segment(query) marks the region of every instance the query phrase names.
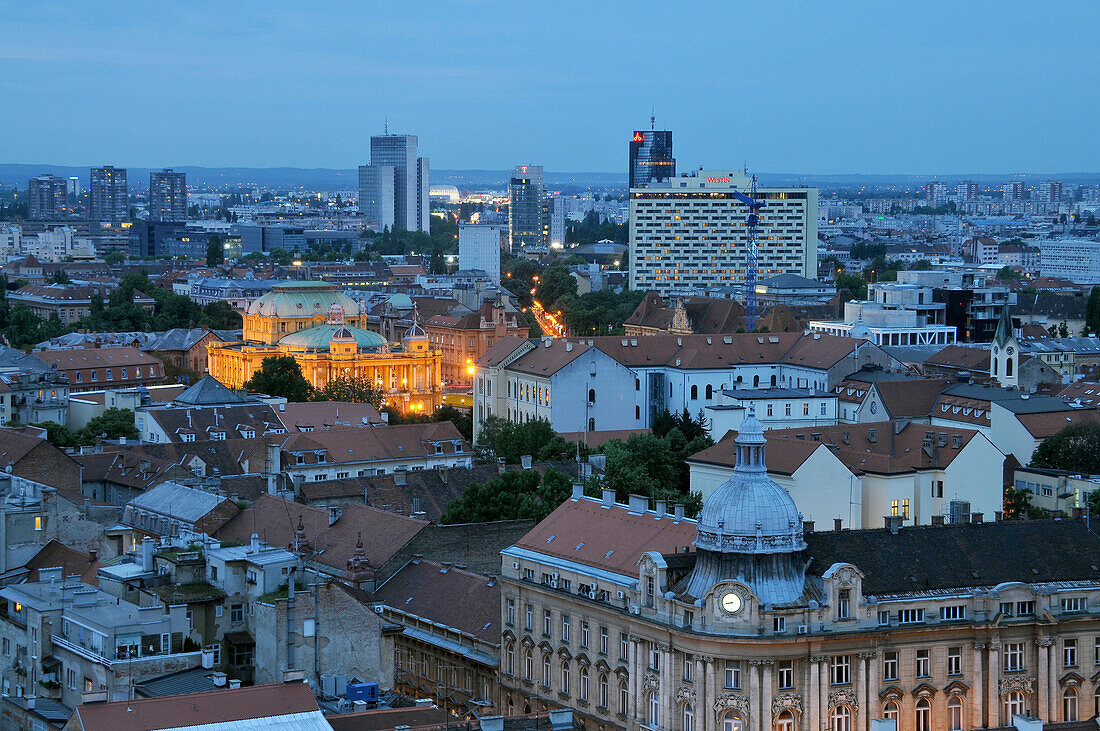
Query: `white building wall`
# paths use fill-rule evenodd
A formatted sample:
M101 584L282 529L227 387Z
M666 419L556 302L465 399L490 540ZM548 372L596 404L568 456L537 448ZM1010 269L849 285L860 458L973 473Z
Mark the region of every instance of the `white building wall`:
M494 283L500 284L501 234L505 230L505 226L493 224L459 224L459 270L479 269L485 271Z

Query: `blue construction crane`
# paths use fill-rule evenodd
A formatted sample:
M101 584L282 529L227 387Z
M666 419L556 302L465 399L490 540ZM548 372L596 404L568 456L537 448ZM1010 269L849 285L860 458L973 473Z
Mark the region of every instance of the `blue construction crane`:
M748 248L745 281L745 288L746 330L752 332L756 327L757 303L756 296L758 257L757 229L759 221L758 211L766 205L764 200L760 199L757 194L757 178L755 174L751 178L749 195L735 189L732 194L739 201L748 207L747 230Z

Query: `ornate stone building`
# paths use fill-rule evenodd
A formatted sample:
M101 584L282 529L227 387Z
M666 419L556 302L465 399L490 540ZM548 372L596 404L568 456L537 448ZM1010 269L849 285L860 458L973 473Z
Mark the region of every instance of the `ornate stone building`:
M751 412L736 439L737 472L706 500L698 522L684 518L682 508L633 496L625 506L606 490L602 500L575 495L502 555L501 711L507 714L570 706L587 729L653 729L685 731L868 731L872 718L895 718L901 731L947 731L1008 726L1015 714L1030 714L1054 723L1095 716L1100 694L1100 538L1084 520L985 522L979 513L965 524L903 527L888 517L886 529L817 531L801 517L791 497L766 475L765 436Z
M211 342L208 347L208 366L211 375L229 388L241 388L261 366L265 358L289 355L295 359L308 383L319 389L340 376L367 377L384 395L384 403L403 412L431 413L442 403L441 352L432 348L426 333L416 322L406 332L400 343L388 343L385 338L362 327L366 320L362 305L340 292L336 286L321 282L295 282L277 285L249 306L244 316L243 339L239 342Z

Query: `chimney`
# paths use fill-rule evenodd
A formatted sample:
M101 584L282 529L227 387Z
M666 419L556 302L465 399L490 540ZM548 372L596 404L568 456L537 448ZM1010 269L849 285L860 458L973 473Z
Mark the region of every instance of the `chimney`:
M497 466L499 475L503 475L506 470L506 466L503 458L497 458Z
M286 404L285 402L279 404L279 411L281 412L285 412L285 408Z
M155 543L154 539L150 537L145 537L142 542L142 568L143 572L149 572L153 571L153 558L155 547Z
M583 497L583 491L584 487L582 483L578 482L574 482L572 486L572 500L576 501L579 500Z
M227 677L225 673L221 672L215 672L210 674L210 677L213 683L217 687L224 687L227 681Z
M532 464L533 460L532 455L521 455L521 465L523 470L529 470L532 468Z
M941 526L945 525L945 515L933 515L931 519L931 524L934 526Z
M641 514L646 512L649 507L649 498L643 495L631 494L628 499L628 512Z
M842 530L842 518L834 518L834 531L838 532Z
M88 551L89 557L89 563L95 563L98 559L98 553L96 549L91 549Z
M674 506L674 519L677 521L684 519L685 515L685 506L681 503L675 503Z
M983 523L984 514L980 512L974 512L971 516L971 523L975 524L979 524Z
M252 533L250 540L250 547L248 552L254 554L258 553L260 548L260 541L259 537L257 533Z
M659 517L667 514L667 500L656 500L656 511Z
M241 686L241 680L236 678L228 680L228 685L229 689L239 689Z
M804 534L810 534L814 532L815 525L815 521L811 520L803 520L803 530Z
M602 498L601 502L603 507L612 507L615 503L615 499L616 491L611 488L602 488Z
M1002 522L1003 518L1003 511L995 511L994 516L995 514L995 522ZM1083 517L1083 509L1075 508L1075 517ZM1077 510L1082 510L1082 515L1076 515Z
M328 525L331 526L335 524L339 519L341 517L342 513L341 509L335 506L330 506L328 509Z
M890 532L892 534L896 535L902 524L903 520L901 516L890 515L885 517L885 526Z

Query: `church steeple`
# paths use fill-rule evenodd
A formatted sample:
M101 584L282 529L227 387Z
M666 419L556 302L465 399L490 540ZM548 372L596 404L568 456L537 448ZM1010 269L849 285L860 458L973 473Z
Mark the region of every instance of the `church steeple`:
M1019 376L1018 369L1020 357L1018 343L1007 303L1002 311L991 348L990 374L992 379L1003 387L1013 387L1019 385Z

